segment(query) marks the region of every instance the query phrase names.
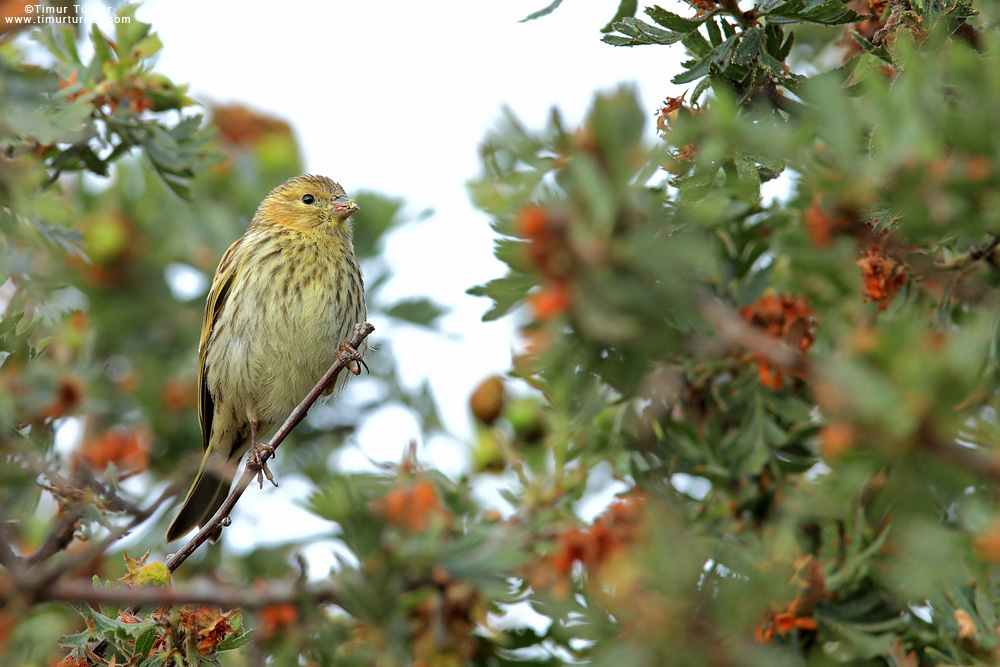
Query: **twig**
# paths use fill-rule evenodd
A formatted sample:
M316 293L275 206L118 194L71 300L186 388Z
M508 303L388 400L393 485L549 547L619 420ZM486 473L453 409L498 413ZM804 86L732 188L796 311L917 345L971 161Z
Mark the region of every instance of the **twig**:
M704 316L715 325L717 338L729 345L739 345L759 355L770 363L799 377L810 375L811 367L805 356L778 339L749 324L727 308L715 302L705 302L702 307Z
M0 564L13 573L15 577L19 577L23 571L24 567L24 559L17 555L14 551L11 545L14 544L13 533L9 524L7 521L0 521Z
M995 483L1000 484L1000 461L993 457L980 454L977 450L944 440L937 436L928 425L923 425L919 431L920 441L927 450L949 460L970 472L991 480Z
M249 485L258 474L258 470L246 465L243 474L222 505L216 513L186 545L167 560L166 565L171 572L175 571L228 517L237 502ZM347 366L338 358L326 373L293 411L272 438L267 449L262 452L259 458L261 463L266 462L291 431L304 419L309 410L328 386L335 380L337 376ZM348 342L356 350L375 328L369 323L360 323L355 326L354 337Z
M54 601L126 605L137 608L147 605L197 604L214 605L227 608L242 608L257 609L280 603L306 599L315 604L342 602L341 592L330 579L303 587L300 581L272 583L262 587L236 588L204 582L192 586L162 588L147 586L134 588L103 589L94 587L91 581L77 579L59 582L46 592L46 599Z
M244 472L218 511L187 544L169 558L166 563L166 568L172 573L199 548L218 527L222 525L246 489L257 475L258 471L246 465ZM266 462L291 431L303 420L308 412L325 390L347 366L338 358L313 388L292 412L270 441L268 449L262 451L259 458L261 463ZM356 350L373 330L374 326L367 322L357 324L349 344ZM107 649L108 641L103 639L88 648L101 657ZM135 602L128 610L129 615L136 615L142 607L141 602ZM189 603L194 600L186 599Z
M86 563L102 554L112 545L144 522L168 499L176 495L176 490L172 487L166 490L155 502L145 509L134 514L131 520L124 525L111 528L107 536L77 553L44 568L40 565L23 573L16 581L18 589L33 599L45 599L47 590L63 575Z
M947 262L936 262L937 267L944 270L963 270L975 263L985 258L989 263L995 267L995 252L1000 243L1000 235L996 235L985 241L975 245L970 248L964 253Z
M41 545L30 555L24 559L29 568L46 561L51 557L64 549L72 542L78 526L78 522L86 515L88 508L84 502L78 502L65 509L63 514L60 518L58 525L52 530Z
M742 28L746 29L752 25L752 19L751 21L752 12L745 12L740 9L738 5L738 0L720 0L719 3L733 18L735 18Z

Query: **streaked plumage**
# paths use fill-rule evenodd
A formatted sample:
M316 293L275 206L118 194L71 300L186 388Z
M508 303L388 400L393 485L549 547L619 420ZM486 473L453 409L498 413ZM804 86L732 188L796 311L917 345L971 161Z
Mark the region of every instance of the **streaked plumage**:
M245 234L230 246L218 266L207 301L199 351L199 414L205 450L202 465L184 503L167 532L167 542L177 538L210 519L224 501L241 458L251 444L251 426L259 439L277 423L285 419L334 361L337 349L349 338L355 325L366 318L362 275L352 246L352 228L348 218L357 208L347 197L342 187L326 177L306 175L294 178L273 190L261 204ZM331 392L339 391L351 374L341 373Z

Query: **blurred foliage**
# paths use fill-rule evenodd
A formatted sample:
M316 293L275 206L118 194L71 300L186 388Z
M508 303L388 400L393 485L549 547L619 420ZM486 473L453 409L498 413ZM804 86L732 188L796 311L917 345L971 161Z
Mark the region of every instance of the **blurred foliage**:
M120 575L120 557L103 560L100 549L81 562L87 543L120 537L115 528L153 508L169 483L184 484L199 464L201 439L195 414L197 341L208 285L221 254L241 233L269 189L304 170L289 125L239 106L215 107L205 120L181 87L153 70L148 59L162 46L150 26L135 19L135 6L124 6L117 14L132 20L110 37L97 30L79 36L70 28L38 28L29 34L53 56L51 67L27 64L40 51L15 34L0 43L0 286L0 510L2 550L10 556L36 554L37 560L1 560L5 594L0 609L0 665L46 664L59 657L59 633L75 633L72 609L36 608L24 590L6 587L12 576L33 582L25 571L114 579ZM427 386L412 388L401 383L390 346L384 343L368 362L374 372L361 391L347 391L334 406L319 406L295 435L295 468L309 480L327 480L334 468L329 454L374 412L394 403L405 406L428 434L441 427ZM64 646L80 646L101 637L112 638L119 660L145 650L149 664L161 664L176 648L178 664L198 664L196 654L211 663L216 649L233 648L243 635L236 616L228 616L215 644L199 646L200 610L155 614L135 624L115 607L97 611L80 605L88 630L63 638ZM356 251L368 280L367 298L371 316L396 326L436 327L444 308L427 299L390 300L381 296L394 271L380 255L384 235L406 222L402 201L370 192L351 192L363 210L356 215ZM131 534L129 550L161 547L167 517L159 515ZM226 553L227 571L252 575L263 551L236 558ZM221 548L188 568L209 572L221 563ZM56 432L83 432L72 448L56 447ZM91 42L94 59L81 60L79 40ZM282 562L294 545L270 550Z
M0 474L0 664L42 665L64 658L61 665L96 664L95 641L107 640L102 660L139 665L828 665L989 665L998 662L1000 527L997 492L1000 231L996 210L1000 132L987 111L1000 105L995 6L986 3L882 0L691 1L682 14L622 0L602 39L613 47L672 45L688 55L672 82L688 88L656 109L654 138L634 92L625 88L599 95L578 129L554 111L543 129L527 128L510 113L482 145L482 171L469 187L475 204L491 216L506 275L469 291L493 301L485 318L516 317L520 340L508 375L486 379L471 394L471 466L463 477L450 480L408 451L402 462L371 473L338 474L329 452L388 401L408 406L426 434L440 428L429 389L404 386L387 345L371 359L372 375L297 429L288 462L314 485L307 505L337 544L329 576L306 578L296 542L235 551L225 544L204 548L169 579L162 564L160 495L198 463L193 364L203 296L217 260L270 188L303 169L289 125L236 106L213 109L208 123L191 114L183 89L155 74L145 59L161 46L148 26L133 24L113 39L93 32L94 61L82 62L72 31L38 30L37 38L57 57L52 67L23 66L23 41L3 40L0 183L5 281L0 288ZM356 193L356 247L364 266L373 317L431 329L444 310L428 299L387 302L381 290L394 274L379 254L382 238L402 223L404 202L371 193ZM151 599L155 590L227 592L238 605L162 607L132 614L112 603L89 606L64 592L95 575L95 599ZM56 433L67 423L83 427L79 446L55 448ZM133 530L127 548L155 552L119 565L123 530ZM551 14L558 0L527 18Z
M494 300L487 320L520 309L523 345L512 371L539 390L538 398L511 400L486 383L474 394L472 408L484 421L474 461L485 471L518 469L521 483L507 497L522 513L543 504L566 522L596 473L673 512L628 548L631 556L661 541L674 547L661 558L618 567L627 584L609 584L588 564L585 546L568 578L585 592L564 597L621 624L604 640L571 631L594 642L571 654L589 664L995 664L997 657L997 385L998 305L997 128L982 112L1000 99L992 4L832 0L743 3L691 0L688 13L624 4L602 40L614 46L678 45L689 56L671 82L689 87L657 109L655 145L641 132L644 111L627 88L600 96L580 129L566 128L557 112L543 131L528 130L512 117L483 144L484 173L471 185L475 202L494 217L498 257L510 267L507 275L470 291ZM647 598L663 609L649 628L623 619L618 606ZM534 423L530 442L516 423ZM558 616L536 603L537 610L558 625Z

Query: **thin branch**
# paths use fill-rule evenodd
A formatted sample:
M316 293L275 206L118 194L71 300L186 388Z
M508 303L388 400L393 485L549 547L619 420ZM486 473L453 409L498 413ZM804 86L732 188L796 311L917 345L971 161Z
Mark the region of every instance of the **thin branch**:
M57 553L63 550L73 541L79 522L88 512L88 506L81 501L66 508L57 525L48 535L45 540L35 551L25 558L25 562L30 568L46 561Z
M947 262L936 262L937 267L944 270L963 270L984 258L993 265L995 261L995 252L1000 244L1000 235L996 235L985 241L973 246L967 251Z
M968 43L973 49L979 53L985 52L980 35L976 28L967 22L963 22L953 31L952 35Z
M177 494L173 486L165 490L158 499L145 509L134 514L126 524L110 528L108 534L101 540L90 545L86 548L53 564L43 562L31 569L23 572L16 580L17 589L32 600L45 599L49 588L65 574L101 555L116 542L147 520L167 500Z
M9 523L5 520L0 522L0 564L13 573L15 577L19 578L24 569L24 559L17 555L13 550L14 538L13 532Z
M981 454L975 449L947 441L937 436L929 426L925 425L919 429L920 442L927 450L949 460L968 471L994 482L1000 485L1000 461L994 457Z
M749 28L752 24L752 12L745 12L738 7L738 0L719 0L719 4L734 18L735 18L742 28Z
M770 363L799 377L807 377L811 371L811 366L805 356L782 341L749 324L729 309L715 302L705 302L702 307L705 318L714 324L716 337L726 344L742 346L759 355Z
M133 512L132 520L125 524L110 529L108 534L101 540L60 563L43 578L49 582L54 581L61 575L78 567L101 555L116 542L128 534L144 522L151 516L167 501L175 497L180 490L179 484L175 483L167 487L156 500L145 509Z
M327 580L304 586L299 581L287 582L274 582L262 587L258 586L239 588L223 586L207 582L185 587L150 587L107 589L95 588L90 581L77 579L59 582L46 592L46 599L54 601L100 604L130 605L133 610L149 605L202 604L219 606L225 608L241 608L258 609L275 604L305 600L315 604L330 603L339 604L342 600L342 594L332 581Z
M222 505L216 513L187 544L168 559L166 565L171 572L175 571L224 522L245 490L258 474L258 470L251 468L248 461L243 474ZM270 441L268 450L264 450L260 457L261 463L266 462L291 431L304 419L309 410L327 388L347 366L338 358L326 373L292 412ZM348 343L356 350L375 328L369 323L358 323L355 327L354 337Z
M168 559L166 563L168 570L172 573L200 547L217 528L227 522L230 513L246 489L257 475L259 471L250 467L248 462L242 475L222 505L216 513L187 544ZM313 388L292 412L270 441L269 448L260 453L260 463L266 462L291 431L303 420L310 409L327 388L346 367L345 363L338 358ZM353 336L348 343L352 348L357 349L375 327L367 322L356 324ZM103 656L108 646L107 640L102 640L89 647L97 656ZM128 610L129 615L136 615L142 607L143 602L134 602ZM189 602L195 601L191 598L185 599ZM58 589L52 588L50 593ZM332 593L329 601L333 601ZM232 600L231 596L225 600Z

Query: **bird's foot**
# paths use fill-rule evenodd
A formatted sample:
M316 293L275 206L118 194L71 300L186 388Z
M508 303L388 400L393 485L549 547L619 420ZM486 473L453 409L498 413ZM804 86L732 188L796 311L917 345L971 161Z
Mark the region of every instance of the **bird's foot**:
M366 371L371 372L358 350L351 345L350 342L344 342L335 353L338 360L352 373L357 376L361 374L362 365Z
M262 490L265 478L277 488L278 485L267 465L266 459L274 456L275 449L268 443L258 443L250 448L247 461L247 466L252 470L257 470L257 479Z

